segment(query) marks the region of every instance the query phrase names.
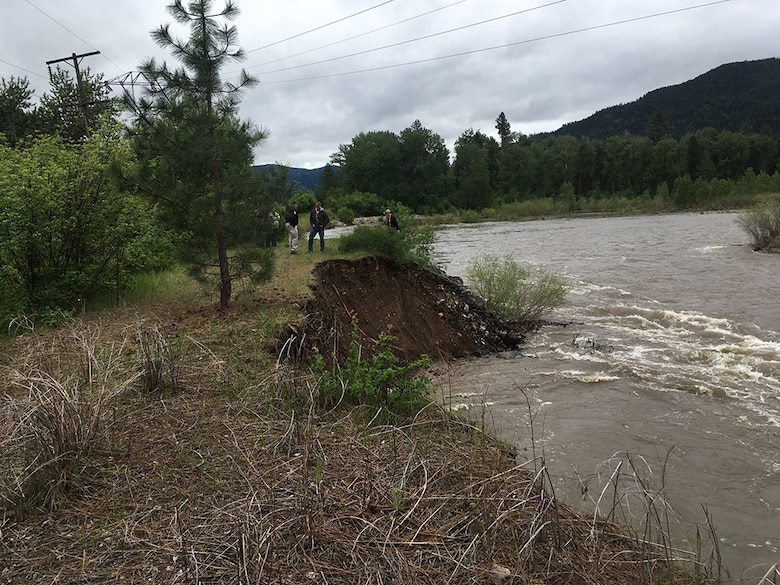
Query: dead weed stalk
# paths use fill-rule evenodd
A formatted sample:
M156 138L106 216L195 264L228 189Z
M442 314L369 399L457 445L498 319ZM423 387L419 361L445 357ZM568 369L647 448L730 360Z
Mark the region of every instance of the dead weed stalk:
M138 322L136 335L140 350L139 365L145 390L149 392L162 391L166 390L172 392L178 391L178 374L168 341L156 326L150 326L142 322Z

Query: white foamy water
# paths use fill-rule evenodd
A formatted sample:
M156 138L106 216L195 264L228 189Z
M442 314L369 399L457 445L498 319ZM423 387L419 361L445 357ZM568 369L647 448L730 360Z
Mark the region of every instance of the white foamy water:
M569 341L543 331L530 342L537 357L561 356L601 365L608 362L611 374L624 380L633 387L667 391L683 391L737 399L746 407L765 417L767 421L780 428L780 343L772 339L774 332L762 338L762 332L754 327L745 332L728 319L711 317L694 311L676 311L632 304L592 305L559 311L556 315L557 319L583 322L577 327L578 337ZM587 294L596 296L592 288Z
M754 584L772 563L780 561L780 312L780 256L753 253L733 214L687 214L651 217L582 219L455 226L440 230L434 252L444 271L465 278L466 266L480 254L506 254L564 277L572 284L566 305L550 317L566 326L548 326L530 337L520 358L490 357L458 363L440 382L446 401L490 422L506 438L528 449L530 419L533 413L536 442L541 443L561 494L586 508L593 503L581 496L581 487L620 452L633 453L665 473L665 494L673 509L672 528L676 538L692 544L706 504L718 531L724 561L734 580Z

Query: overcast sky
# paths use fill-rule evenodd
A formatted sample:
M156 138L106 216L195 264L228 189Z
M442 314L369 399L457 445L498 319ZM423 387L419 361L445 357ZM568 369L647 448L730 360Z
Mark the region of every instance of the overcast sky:
M261 82L244 94L239 115L270 131L268 140L256 152L256 164L277 163L306 168L322 167L336 150L359 133L382 129L399 133L417 119L427 128L440 135L452 153L456 139L469 128L497 137L494 121L503 110L513 131L528 134L555 130L565 123L582 119L605 107L633 101L656 88L682 83L725 63L780 56L780 1L774 0L503 0L237 0L241 14L235 22L247 59L224 69L229 80L243 67ZM175 66L176 60L153 43L149 31L173 20L165 9L169 0L3 0L0 27L0 78L27 77L38 96L48 89L47 61L97 51L101 54L83 58L80 66L103 74L106 81L135 70L142 61L153 56ZM188 30L173 26L178 35L186 37Z

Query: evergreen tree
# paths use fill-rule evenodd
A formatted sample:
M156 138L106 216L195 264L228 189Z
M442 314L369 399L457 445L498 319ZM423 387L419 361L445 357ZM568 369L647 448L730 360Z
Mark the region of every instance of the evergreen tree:
M502 149L510 142L511 138L511 129L510 124L505 115L502 111L496 120L496 128L499 134L501 147Z
M287 165L277 163L266 169L261 178L265 188L273 201L279 204L285 204L292 197L294 190L291 168Z
M9 144L13 146L26 134L31 124L31 99L34 91L29 88L29 81L25 78L17 78L11 77L8 82L3 78L0 82L0 134L4 134Z
M326 199L329 192L334 189L338 188L339 184L339 179L331 164L327 163L324 168L318 184L316 190L317 197L321 200Z
M669 137L669 131L668 124L663 114L660 110L656 109L653 117L648 125L647 132L647 138L648 136L654 145L664 138Z
M185 7L182 0L174 0L167 10L179 24L189 25L190 35L186 40L175 39L167 24L152 32L152 36L161 47L169 49L182 65L174 71L152 59L142 64L141 72L149 83L144 96L138 100L126 94L126 103L135 118L130 131L140 163L135 178L137 184L165 207L168 220L187 236L182 255L196 276L209 280L217 270L221 308L230 307L233 279L249 276L258 281L270 278L273 257L270 251L251 244L262 241L261 231L269 229L270 201L262 195L252 168L253 148L265 139L265 133L249 122L240 121L237 116L240 90L257 82L242 70L238 84L223 82L221 74L227 63L243 59L243 52L237 45L237 29L225 23L238 15L238 7L230 0L226 1L221 11L212 12L212 0L193 0Z
M82 69L81 74L83 96L79 93L78 85L69 71L58 67L50 74L50 90L42 95L36 114L41 131L48 133L57 133L69 142L75 143L83 141L98 127L101 117L114 114L114 103L109 98L109 89L103 82L103 74L92 74L88 68Z

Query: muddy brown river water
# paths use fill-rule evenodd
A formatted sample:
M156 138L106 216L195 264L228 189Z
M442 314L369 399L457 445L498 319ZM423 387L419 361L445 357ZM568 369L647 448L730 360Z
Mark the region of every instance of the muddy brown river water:
M706 532L709 518L716 532L723 563L735 583L756 583L780 555L780 256L752 252L734 213L711 213L609 218L586 218L462 225L439 229L434 256L445 272L465 278L468 264L481 254L506 255L564 277L572 287L565 305L549 316L567 326L546 327L532 335L519 356L507 354L457 362L435 381L443 399L517 445L526 456L543 455L560 498L587 511L609 512L617 492L626 520L642 528L649 495L663 519L663 528L682 549L695 550L697 529Z

